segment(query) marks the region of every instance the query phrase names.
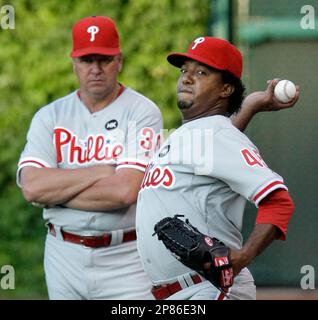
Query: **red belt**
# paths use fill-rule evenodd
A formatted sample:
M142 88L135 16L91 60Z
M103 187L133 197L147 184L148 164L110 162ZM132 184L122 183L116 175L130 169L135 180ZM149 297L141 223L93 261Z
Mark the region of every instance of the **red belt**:
M87 247L95 248L106 247L110 245L112 236L110 235L112 234L104 234L101 236L82 236L66 232L66 231L61 230L61 233L64 241L66 241L71 242L76 244L80 244ZM136 233L135 229L130 231L124 232L123 236L122 243L136 240ZM54 236L56 236L56 232L53 225L50 222L48 225L50 234Z
M170 284L166 284L155 286L154 285L151 291L156 300L161 300L165 299L179 291L183 289L180 284L179 281ZM192 280L194 284L197 284L203 282L202 278L198 275L191 275Z

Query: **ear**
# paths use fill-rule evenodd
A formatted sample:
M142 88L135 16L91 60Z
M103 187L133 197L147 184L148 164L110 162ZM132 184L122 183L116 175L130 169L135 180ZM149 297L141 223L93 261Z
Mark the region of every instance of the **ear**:
M72 58L72 67L74 74L75 72L75 60L76 59Z
M117 56L118 62L118 72L121 72L123 65L123 58L122 54L120 54Z
M220 93L220 97L222 98L226 98L230 97L233 93L235 89L233 85L229 84L224 84L221 92Z

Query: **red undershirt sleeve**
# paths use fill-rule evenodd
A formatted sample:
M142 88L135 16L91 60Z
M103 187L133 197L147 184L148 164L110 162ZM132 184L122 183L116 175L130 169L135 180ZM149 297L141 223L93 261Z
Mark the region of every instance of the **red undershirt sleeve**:
M268 195L260 202L259 206L256 220L256 224L270 224L274 225L281 231L277 237L280 240L285 240L288 224L293 213L295 208L293 201L287 191L283 189L277 189Z

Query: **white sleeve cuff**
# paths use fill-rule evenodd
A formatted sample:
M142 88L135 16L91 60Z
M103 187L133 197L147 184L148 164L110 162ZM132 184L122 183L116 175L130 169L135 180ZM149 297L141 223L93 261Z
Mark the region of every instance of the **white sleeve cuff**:
M29 166L40 168L50 168L51 166L46 162L41 159L37 158L30 157L28 158L23 158L19 160L18 167L16 177L16 181L17 185L21 188L21 180L20 175L22 168Z
M127 168L136 169L140 171L145 172L145 171L147 167L147 163L143 161L141 161L137 159L120 159L117 164L116 170L119 170L123 168Z
M272 181L268 183L264 186L264 185L257 190L252 198L252 200L255 204L257 208L261 200L263 200L266 196L272 192L277 189L284 189L288 191L288 188L284 185L283 181L279 181L275 180L277 181Z

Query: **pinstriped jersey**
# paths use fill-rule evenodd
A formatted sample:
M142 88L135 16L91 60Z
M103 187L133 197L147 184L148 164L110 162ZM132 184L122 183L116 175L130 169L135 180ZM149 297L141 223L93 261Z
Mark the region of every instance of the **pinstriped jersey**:
M151 156L162 125L161 113L156 105L144 96L129 88L125 88L123 92L110 104L105 108L92 114L83 103L76 91L40 109L33 118L27 136L27 142L19 160L17 175L18 186L20 182L19 174L22 168L28 166L68 169L72 169L102 164L116 165L116 170L123 168L132 168L144 171ZM43 215L45 220L57 225L62 226L65 230L81 232L109 231L134 227L135 211L135 204L128 208L120 209L115 212L91 212L57 207L44 210Z
M188 268L174 258L157 237L152 235L156 223L165 217L178 214L183 215L196 227L203 233L219 239L232 248L239 249L242 245L242 237L241 232L244 208L247 199L256 205L273 190L280 188L287 189L281 176L271 170L262 159L257 148L246 136L233 126L229 118L222 116L211 116L187 122L170 135L150 162L146 171L138 197L136 223L138 236L137 241L138 249L145 269L152 280L159 283L173 281L180 275L190 272Z

